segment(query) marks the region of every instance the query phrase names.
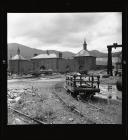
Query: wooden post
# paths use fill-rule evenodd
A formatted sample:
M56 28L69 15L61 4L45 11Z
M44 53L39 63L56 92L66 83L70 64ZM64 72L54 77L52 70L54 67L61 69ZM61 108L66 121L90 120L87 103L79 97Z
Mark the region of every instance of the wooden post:
M89 83L90 81L90 75L89 77Z
M111 45L107 46L108 50L108 59L107 70L107 74L111 74L109 75L113 76L112 69L112 48L116 48L115 49L118 47L122 47L122 45L118 45L117 43L113 43L113 45Z
M80 87L82 84L82 76L80 74Z
M100 77L101 76L97 76L98 82L97 80L98 87L99 89L100 79L99 81Z
M92 88L93 86L94 78L92 74Z
M110 74L112 77L112 47L110 46L111 47L107 46L108 50L108 59L107 70L107 74Z
M76 76L74 74L73 85L75 88L76 86Z
M108 93L108 98L107 96L108 102L108 106L110 104L110 100L112 97L112 85L108 84L108 91L111 93Z

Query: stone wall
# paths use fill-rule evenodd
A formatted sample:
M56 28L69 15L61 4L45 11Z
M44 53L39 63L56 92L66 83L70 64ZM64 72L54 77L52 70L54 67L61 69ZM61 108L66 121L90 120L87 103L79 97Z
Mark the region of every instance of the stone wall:
M33 66L33 71L40 71L41 67L45 67L43 68L47 70L49 69L52 69L53 71L57 71L57 64L56 66L57 62L56 58L47 58L45 59L34 59L32 60Z
M76 70L77 71L86 71L91 70L96 68L96 58L92 56L82 56L80 57L75 57L76 63L77 63Z
M13 72L14 73L18 73L18 61L19 61L19 66L20 64L19 69L20 69L19 72L22 73L29 73L31 71L35 72L39 72L41 68L41 67L47 70L50 69L51 69L55 72L79 72L81 70L91 70L96 68L96 58L91 56L86 56L82 57L76 57L73 59L56 58L35 59L29 60L31 61L25 60L11 60L9 62L9 70Z
M9 71L12 73L18 73L18 72L22 74L25 73L30 73L28 72L32 71L32 62L27 60L9 60Z

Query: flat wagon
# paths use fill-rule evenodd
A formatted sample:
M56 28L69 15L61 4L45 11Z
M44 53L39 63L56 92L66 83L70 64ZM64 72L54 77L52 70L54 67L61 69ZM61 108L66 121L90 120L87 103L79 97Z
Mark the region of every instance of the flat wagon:
M93 75L77 74L67 74L66 76L65 89L75 97L77 97L77 95L79 95L85 98L92 98L93 96L93 94L94 96L96 92L100 92L99 86L100 82L100 76L98 75Z

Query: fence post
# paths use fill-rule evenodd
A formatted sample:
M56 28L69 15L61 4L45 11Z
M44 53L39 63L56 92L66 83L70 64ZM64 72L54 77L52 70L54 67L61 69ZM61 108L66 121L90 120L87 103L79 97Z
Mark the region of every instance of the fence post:
M108 104L110 104L110 100L112 97L112 85L108 84L108 91L111 93L108 93L108 98L107 96L108 102Z
M93 86L94 78L92 74L92 88Z
M99 88L100 80L100 76L97 76L98 81L97 84L98 84L98 88Z

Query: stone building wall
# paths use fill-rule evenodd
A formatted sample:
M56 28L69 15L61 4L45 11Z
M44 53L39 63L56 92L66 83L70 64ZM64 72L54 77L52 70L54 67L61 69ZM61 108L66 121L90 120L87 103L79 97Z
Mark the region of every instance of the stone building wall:
M32 62L27 60L9 60L9 71L12 73L18 73L18 72L23 74L24 73L30 73L28 72L32 71Z
M12 71L14 73L18 73L18 61L19 61L20 68L19 72L22 73L29 73L31 71L35 72L39 72L42 66L43 67L47 70L50 69L51 69L56 72L79 72L81 70L85 71L86 70L95 69L96 67L96 58L91 56L84 56L82 57L76 57L73 59L56 58L34 59L28 61L28 60L10 60L9 63L9 67L10 71Z
M96 58L92 56L83 56L79 57L75 57L75 60L77 64L76 65L76 71L85 71L88 70L86 71L93 69L97 68L96 67Z
M96 68L96 57L91 56L87 56L85 60L84 68L88 70L91 70Z
M71 72L75 71L75 60L73 59L65 59L61 58L63 59L58 59L58 71L61 72L69 72L67 71Z
M47 70L49 69L52 69L53 71L57 71L57 65L56 67L57 62L56 58L47 58L43 59L35 59L31 60L33 64L33 71L40 71L41 67L45 67L43 68Z

